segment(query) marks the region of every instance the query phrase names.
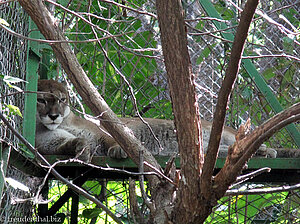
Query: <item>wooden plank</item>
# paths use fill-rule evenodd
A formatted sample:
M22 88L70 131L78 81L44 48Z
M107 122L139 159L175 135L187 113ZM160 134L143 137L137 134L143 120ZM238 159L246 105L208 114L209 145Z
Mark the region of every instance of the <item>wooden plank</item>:
M262 158L256 157L258 158L252 158L248 163L248 169L256 169L264 167L269 167L275 169L300 169L300 158ZM99 166L105 167L122 168L120 169L127 168L138 168L130 158L125 159L114 159L107 157L102 156L98 156L93 158L92 163ZM160 165L164 168L169 158L170 157L164 156L155 156ZM51 164L59 159L69 159L65 156L52 155L46 157ZM222 168L225 162L225 158L219 158L217 161L216 168ZM65 164L60 164L57 166L84 166L83 164L75 163L69 163ZM180 164L178 157L175 162L178 169Z

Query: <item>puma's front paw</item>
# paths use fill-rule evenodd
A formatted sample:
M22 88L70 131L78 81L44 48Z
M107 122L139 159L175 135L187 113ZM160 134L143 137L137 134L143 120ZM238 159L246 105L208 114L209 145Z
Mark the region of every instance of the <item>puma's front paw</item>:
M113 146L108 149L108 153L107 153L109 157L119 159L124 159L128 157L126 152L118 145L115 145Z
M255 155L259 157L274 158L278 157L277 156L277 152L276 150L271 148L267 148L266 145L262 144L258 150L257 151Z
M85 139L81 138L76 138L72 140L73 144L75 147L76 158L85 162L89 162L90 160L90 148Z

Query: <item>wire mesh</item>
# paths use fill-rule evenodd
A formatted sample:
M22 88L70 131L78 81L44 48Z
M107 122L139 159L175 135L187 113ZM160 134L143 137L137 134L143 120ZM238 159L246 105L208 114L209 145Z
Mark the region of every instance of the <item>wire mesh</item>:
M145 117L172 119L172 109L168 92L166 73L163 62L158 23L155 17L150 14L156 11L154 2L142 1L137 5L127 3L129 6L148 13L143 14L104 2L92 1L88 3L78 3L74 0L67 7L78 12L88 12L80 14L88 21L79 20L76 16L66 14L63 10L57 9L55 16L61 19L61 25L70 40L91 40L97 38L108 38L84 43L72 44L79 61L107 102L115 112L121 116L135 116L136 112L133 103L133 94L136 99L139 112ZM274 4L270 4L266 1L261 1L259 7L268 17L264 18L257 16L254 21L249 33L248 41L245 48L245 56L256 57L251 59L257 70L265 80L279 102L285 108L299 101L299 42L279 25L266 18L270 18L286 27L296 28L299 17L299 7L292 1L274 1ZM201 117L207 120L212 120L218 94L229 58L230 50L230 41L224 39L218 30L202 8L199 1L183 1L188 31L188 44L193 71L196 77ZM227 125L236 128L250 117L254 127L260 124L275 114L270 104L261 93L264 89L258 89L246 70L241 68L231 99L227 116ZM234 34L240 14L238 7L243 7L244 1L237 1L235 7L231 2L213 1L215 7L228 27L222 31ZM274 147L297 148L288 134L284 129L269 141L268 145ZM87 21L92 22L95 26L91 27ZM289 20L290 24L285 21Z
M22 113L24 104L24 95L20 94L14 94L17 92L16 88L23 89L24 91L25 82L15 82L8 77L21 78L19 79L26 80L26 70L27 48L27 41L23 39L15 37L14 35L1 29L0 36L0 74L1 78L0 85L0 109L4 115L8 118L11 124L21 133L22 131L22 117L18 115L17 109ZM31 182L28 176L10 166L8 166L6 177L17 181L12 183L6 182L3 193L1 196L0 223L20 223L20 220L16 219L22 217L31 217L33 208L31 202L25 200L30 196L30 193L16 187L20 184L28 184ZM16 1L4 3L0 3L0 19L8 23L10 29L22 35L27 36L28 34L28 17ZM0 121L0 143L4 142L9 146L11 150L19 149L19 141ZM1 176L4 167L1 164ZM21 199L25 199L20 204L19 201ZM15 87L9 86L9 84ZM3 81L5 78L6 82Z
M282 186L282 182L280 185L267 183L247 183L237 187L242 190L261 189L265 189L266 193L246 195L228 196L222 198L217 206L213 210L212 214L207 219L205 223L250 223L254 224L263 223L299 223L299 191L299 190L287 192L287 191L272 193L267 193L268 190L275 187ZM288 187L288 183L284 186Z
M86 181L83 187L86 191L93 195L115 214L119 218L126 223L133 223L133 217L131 213L130 207L129 190L129 183L128 179L120 180L119 181L108 179L104 179ZM87 200L79 195L78 223L115 223L112 218L107 215L104 210ZM55 200L51 201L50 207L56 203L57 199L65 193L67 189L65 185L62 184L58 181L52 180L49 190L49 196L57 195ZM149 211L146 206L143 202L140 190L139 183L135 181L136 188L135 192L140 210L141 208L141 213L146 219L149 214ZM71 209L72 199L69 199L60 209L57 213L63 213L65 219L64 223L70 223L71 217Z
M74 0L64 5L94 24L93 28L86 22L56 6L54 15L68 39L79 41L98 38L107 38L96 41L71 44L82 66L112 109L121 116L135 116L136 112L132 102L133 94L136 99L139 112L145 117L163 118L172 119L172 110L163 60L157 19L150 14L155 12L155 5L153 1L140 1L135 4L125 2L131 7L148 13L143 14L103 1L78 1ZM256 17L251 28L245 50L246 56L277 55L277 57L266 57L250 58L284 108L288 107L299 100L300 73L298 64L300 51L298 40L288 31L264 18ZM230 46L207 16L198 1L183 1L187 25L189 49L193 72L197 80L196 88L198 93L201 116L207 120L212 120L217 97L229 58ZM299 191L231 197L223 198L206 223L295 223L299 222ZM244 69L241 69L231 99L227 116L227 124L236 128L250 116L255 126L275 115L269 104ZM0 71L2 76L14 76L25 80L26 41L17 38L3 30L0 35ZM86 186L91 193L106 192L102 199L118 216L131 221L127 180L120 182L94 181L94 187ZM271 18L291 30L298 27L300 11L298 3L291 0L271 1L261 0L258 8ZM28 35L27 17L15 1L0 5L0 17L9 23L11 29L26 36ZM232 1L212 1L228 28L223 32L234 33L240 14L238 9L232 5ZM6 105L15 105L23 109L23 95L6 96L14 91L1 81L1 110ZM268 143L273 147L296 147L284 129ZM12 206L7 202L2 205L1 218L23 210L18 205ZM93 209L95 205L81 202L80 222L84 223L90 213L88 209ZM62 75L54 58L52 58L48 67L50 76L57 78ZM18 141L1 126L1 139L17 147ZM10 115L17 129L21 130L21 119L15 115ZM51 188L60 190L63 194L63 187L56 182L51 182ZM95 222L109 218L96 210L97 215ZM68 203L62 212L71 215ZM245 1L235 1L238 7L242 7ZM257 184L246 184L245 188L257 187ZM19 87L24 89L24 83L18 83ZM9 189L9 195L18 194ZM49 49L44 50L49 54Z
M55 16L61 18L61 24L70 40L85 40L103 37L116 36L96 42L72 44L77 57L90 78L113 110L121 116L132 116L136 114L132 101L131 88L136 98L139 112L146 117L164 118L172 119L172 111L167 84L166 73L162 57L162 53L157 20L148 13L155 13L155 6L153 1L141 1L138 6L127 2L128 6L149 12L145 14L140 14L109 3L94 1L78 4L74 1L67 6L77 12L86 12L95 14L99 17L89 17L87 13L85 18L98 26L93 29L86 23L73 16L65 17L63 11L58 10ZM225 40L200 5L199 1L183 1L187 25L189 50L192 66L197 82L196 86L198 95L201 117L207 120L212 120L218 94L229 58L230 50L230 42ZM250 56L269 55L250 59L267 83L281 104L285 108L299 101L299 65L297 61L299 57L299 44L291 38L277 26L260 17L256 17L250 31L244 54ZM299 215L299 191L287 192L230 197L223 198L206 223L297 223ZM248 74L245 69L241 68L231 99L227 116L227 125L236 128L250 117L254 125L259 125L274 115L270 105ZM284 0L269 5L269 1L260 1L259 9L275 20L281 22L280 16L286 15L296 28L300 11L298 6L292 1ZM240 13L237 7L233 7L232 3L228 1L212 1L228 28L222 32L235 33ZM119 199L113 201L120 204L112 209L121 217L132 222L128 201L120 200L127 189L123 181L116 189L122 188L121 192L106 190ZM271 147L296 147L287 132L283 130L268 143ZM244 184L243 189L272 186L266 182L261 185L255 184ZM243 7L244 1L235 1L238 7ZM282 53L296 58L281 58ZM63 24L72 24L68 28ZM277 57L268 57L271 55L280 55ZM111 199L107 194L106 201ZM127 80L131 87L126 84Z
M300 199L299 190L288 191L284 190L278 192L268 193L268 190L278 187L289 187L289 183L253 183L249 182L236 186L234 189L245 191L254 189L259 190L265 189L265 193L254 193L246 195L227 196L223 197L213 209L212 213L204 223L249 223L253 224L264 223L300 223L300 214L299 201ZM126 223L134 223L139 218L134 216L131 210L129 195L129 186L128 179L120 181L105 179L95 180L86 182L83 186L88 192L97 198L112 211L114 212L116 216ZM78 217L78 223L115 223L111 218L107 216L103 210L97 207L89 201L80 197ZM141 214L145 221L149 216L149 211L143 201L138 182L135 182L136 190L136 195ZM50 190L50 196L57 195L61 196L66 190L65 186L56 181L53 181ZM70 223L71 209L71 198L57 213L65 213L65 223ZM54 204L56 200L51 202Z

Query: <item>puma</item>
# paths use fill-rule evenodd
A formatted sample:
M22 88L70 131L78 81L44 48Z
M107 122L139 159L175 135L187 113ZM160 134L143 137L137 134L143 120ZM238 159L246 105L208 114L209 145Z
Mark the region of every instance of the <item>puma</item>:
M106 132L104 128L74 114L68 106L70 102L67 90L63 84L53 80L39 80L38 85L36 124L36 146L40 153L45 154L66 155L75 156L80 159L85 161L89 161L91 155L106 155L116 158L126 158L127 155L112 137ZM174 128L173 121L157 119L144 119L148 122L156 136L161 142L162 150L158 145L155 139L152 135L148 127L138 118L120 118L122 122L132 129L138 139L155 155L169 155L178 151L178 147L176 139L176 134ZM233 144L235 141L236 130L225 126L222 136L219 153L219 157L226 157L228 146ZM211 123L203 120L202 123L204 148L207 148L211 127ZM259 150L263 154L270 157L276 157L276 151L263 147Z

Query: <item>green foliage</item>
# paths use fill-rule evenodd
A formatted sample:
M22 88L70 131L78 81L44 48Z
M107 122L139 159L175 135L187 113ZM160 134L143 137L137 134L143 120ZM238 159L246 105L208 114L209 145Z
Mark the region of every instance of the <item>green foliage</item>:
M125 223L129 223L130 217L129 218L127 212L131 208L129 207L128 182L111 181L107 182L92 181L88 181L84 183L83 188L91 194L97 198L114 213ZM89 223L92 219L96 219L96 223L115 223L102 209L95 206L95 204L80 195L79 198L79 214L78 223L83 223L81 224ZM51 198L55 196L62 195L68 190L67 186L62 184L57 181L51 181L50 183L48 198ZM64 222L65 224L69 223L71 207L71 198L57 213L64 214L65 218ZM138 202L143 210L143 202L139 186L137 181L136 186L136 193ZM51 207L59 197L57 197L50 203Z
M14 115L15 115L19 116L23 118L22 114L20 110L17 106L10 104L2 103L4 104L0 104L2 112L3 110L6 115L7 113L8 118ZM0 73L0 77L7 86L8 84L8 87L16 89L18 91L22 91L20 92L24 91L17 86L12 84L23 82L25 82L25 81L19 78L10 76L5 76L1 74Z
M22 114L19 108L18 107L11 104L3 104L2 107L2 111L7 111L8 113L8 115L9 117L13 115L17 115L23 118Z
M271 194L249 195L241 195L233 197L223 197L219 202L219 206L217 206L211 215L207 219L205 223L217 224L222 223L247 223L251 224L266 223L287 223L286 220L293 220L293 223L299 223L300 220L299 215L299 197L297 202L295 200L296 194L291 195L290 197L288 192L280 192L282 193ZM291 218L298 216L298 218Z
M172 109L170 101L160 96L164 89L158 85L154 85L151 81L159 69L155 58L148 58L154 56L153 51L141 51L137 52L129 49L156 48L157 44L154 38L154 34L148 30L144 30L142 26L141 20L137 17L130 16L130 12L118 6L101 2L91 1L90 12L103 18L90 17L92 23L96 25L95 29L99 38L109 35L117 35L116 40L108 39L97 42L82 43L73 46L78 60L94 84L99 90L108 104L113 110L117 114L121 116L135 116L136 114L132 99L132 95L129 88L123 79L116 70L117 67L126 78L133 89L133 93L138 102L138 110L142 112L144 108L150 108L142 115L146 117L172 118ZM73 20L66 33L69 40L81 40L94 39L95 36L90 26L84 20ZM74 1L70 2L62 0L59 3L73 10L85 12L87 10L88 2ZM57 71L57 62L52 60L49 65L45 65L49 76L53 77L58 76ZM132 2L137 7L142 6L147 1L130 1L127 3L122 3L132 7ZM62 12L57 11L56 17L63 19L70 18ZM153 27L157 27L157 21L149 17L149 22ZM109 61L101 49L102 47L107 53ZM44 54L51 54L45 49ZM85 108L87 113L91 112ZM120 43L125 47L120 47ZM102 18L108 19L108 22ZM99 30L105 30L104 32Z

